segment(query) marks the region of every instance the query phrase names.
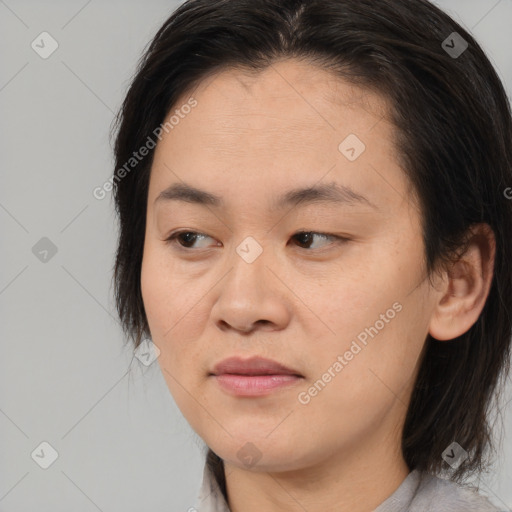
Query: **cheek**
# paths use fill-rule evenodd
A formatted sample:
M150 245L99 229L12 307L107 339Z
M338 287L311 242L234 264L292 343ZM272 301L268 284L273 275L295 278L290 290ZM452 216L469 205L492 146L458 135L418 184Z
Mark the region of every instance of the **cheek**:
M160 350L159 362L170 387L175 388L175 382L169 378L169 374L174 375L181 381L188 375L197 375L201 369L195 368L192 373L189 369L202 359L198 342L204 329L204 324L208 316L206 302L203 297L207 291L207 287L203 291L200 286L189 286L189 279L185 273L169 266L172 260L160 251L152 250L148 247L145 251L141 269L141 291L152 340Z
M410 275L418 275L417 269L410 268L410 273L398 272L396 262L393 266L376 268L354 278L354 274L345 273L337 282L322 290L323 303L317 302L316 306L324 323L321 327L326 332L325 324L329 326L330 332L324 336L315 336L315 362L308 380L313 383L318 382L319 391L312 390L312 394L318 393L324 398L312 399L319 407L331 405L352 407L356 404L368 404L370 410L378 410L398 396L406 403L407 397L401 397L414 377L416 367L428 330L430 310L424 300L425 284L411 292Z
M410 391L414 383L419 360L428 330L428 324L417 305L415 298L406 301L402 300L399 305L400 310L389 309L384 311L383 320L371 320L353 339L349 352L357 352L343 370L346 387L350 387L355 403L367 404L369 410L384 412L393 403L400 407L408 404Z
M188 286L186 274L182 271L173 267L171 258L167 255L165 250L155 247L150 242L145 249L141 269L141 291L148 322L154 335L171 337L177 326L183 322L187 322L189 316L194 315L193 301L197 291Z
M297 397L297 407L298 417L306 418L318 427L321 436L331 440L334 444L340 440L365 438L387 421L396 426L402 423L409 399L409 391L414 381L416 361L420 353L422 344L413 339L414 334L407 324L405 308L400 313L376 334L368 335L366 344L359 341L357 337L343 337L334 346L324 347L321 351L317 345L315 365L304 387L297 391L303 394ZM353 326L354 332L366 332L363 328ZM328 425L324 424L329 417Z
M169 289L165 282L166 277L163 277L163 271L162 267L150 251L145 251L141 269L141 292L145 311L151 333L154 341L165 333L165 324L168 324L167 330L172 325L169 321L169 312L172 311L172 294L169 293Z

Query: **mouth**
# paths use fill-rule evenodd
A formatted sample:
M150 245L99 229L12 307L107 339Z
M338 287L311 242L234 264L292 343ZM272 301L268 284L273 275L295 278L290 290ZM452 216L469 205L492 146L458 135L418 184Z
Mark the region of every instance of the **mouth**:
M298 371L288 367L278 362L273 360L255 356L247 359L243 359L239 357L231 357L223 360L216 364L213 369L212 375L232 374L250 376L273 375L294 375L299 377L303 377Z
M266 395L275 391L295 385L305 378L295 370L275 361L259 357L255 357L245 360L238 357L232 357L222 361L215 366L213 371L209 376L213 378L222 389L232 395L239 396L259 396Z

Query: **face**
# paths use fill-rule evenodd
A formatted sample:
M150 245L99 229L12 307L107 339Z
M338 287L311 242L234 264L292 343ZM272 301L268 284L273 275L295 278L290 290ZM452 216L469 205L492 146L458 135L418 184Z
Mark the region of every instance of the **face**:
M226 463L242 468L250 458L258 469L284 471L319 464L334 456L367 461L396 452L420 353L426 337L436 297L425 277L420 215L393 146L393 127L387 120L387 107L383 98L349 84L312 65L288 59L251 76L239 70L226 70L204 81L193 94L194 108L184 108L192 95L184 95L173 108L181 113L156 147L150 180L141 282L143 299L153 342L160 348L159 363L173 398L192 428ZM212 375L216 364L232 355L245 359L255 356L275 360L300 376L273 379L282 386L250 392L221 385L231 378ZM172 185L190 186L218 197L202 195L170 193ZM232 381L257 384L255 376ZM292 195L293 190L314 189L299 194Z

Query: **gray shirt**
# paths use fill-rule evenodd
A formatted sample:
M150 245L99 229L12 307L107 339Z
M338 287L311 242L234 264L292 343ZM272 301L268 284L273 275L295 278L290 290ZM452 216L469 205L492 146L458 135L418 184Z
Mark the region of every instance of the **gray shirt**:
M426 473L412 470L395 492L375 509L374 512L501 512L498 508L491 504L489 500L472 489L444 479ZM225 498L213 474L205 463L203 474L203 479L199 495L198 507L189 509L192 512L230 512Z

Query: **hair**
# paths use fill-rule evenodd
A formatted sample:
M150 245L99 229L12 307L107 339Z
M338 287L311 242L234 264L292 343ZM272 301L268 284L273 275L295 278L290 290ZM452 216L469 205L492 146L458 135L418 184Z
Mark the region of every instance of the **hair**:
M454 481L485 470L489 450L493 447L490 417L492 399L497 397L510 366L512 279L512 203L504 192L512 183L512 119L508 98L498 75L476 40L442 10L425 0L209 0L187 0L174 11L146 47L116 119L115 166L121 168L161 124L181 96L188 93L209 76L232 67L256 74L281 59L296 58L318 65L343 80L379 93L390 107L397 157L419 201L427 276L457 260L465 249L469 230L475 223L487 223L493 230L497 244L491 288L481 315L468 331L453 340L441 341L427 335L402 433L402 453L409 468L436 474L448 469L441 455L454 440L468 452L468 457L450 476ZM113 193L120 226L114 273L116 307L125 333L136 347L149 332L140 285L149 177L154 153L152 149L136 170L113 182ZM441 44L455 31L469 44L459 57L450 56ZM207 462L225 494L223 461L208 447Z

